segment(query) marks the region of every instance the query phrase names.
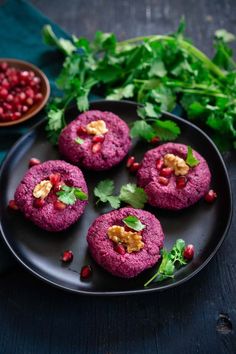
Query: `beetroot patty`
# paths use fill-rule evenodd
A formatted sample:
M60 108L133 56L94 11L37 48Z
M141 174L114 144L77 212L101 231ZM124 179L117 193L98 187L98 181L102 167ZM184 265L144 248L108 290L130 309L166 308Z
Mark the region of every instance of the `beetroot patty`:
M160 171L157 167L157 161L162 158L167 154L173 154L185 160L187 155L187 145L172 143L167 143L149 151L145 154L137 175L138 185L143 187L148 196L148 202L152 205L161 208L176 210L188 207L196 202L208 191L211 178L211 174L207 163L203 157L200 154L193 150L194 156L199 160L199 164L191 169L190 167L188 174L182 179L186 179L186 184L183 188L178 188L177 181L180 177L173 174L168 179L168 185L163 185L160 181Z
M116 276L127 278L134 277L144 270L153 266L160 259L160 250L163 246L164 235L160 223L155 216L148 212L139 209L127 208L123 208L100 216L92 224L88 231L87 240L91 254L97 263L109 272ZM121 254L117 253L114 242L109 239L107 233L109 228L114 225L124 226L122 220L129 215L135 216L146 226L142 231L142 240L144 244L143 248L136 252Z
M45 199L42 207L37 207L35 203L36 199L33 195L34 187L44 180L48 180L51 174L60 174L61 181L63 181L67 186L81 188L82 191L87 194L87 186L82 173L80 169L65 162L60 160L56 160L54 161L48 161L30 168L23 178L16 190L15 195L15 200L17 205L27 218L34 222L38 226L43 229L54 232L63 230L67 228L72 224L77 221L82 214L87 203L87 201L82 201L77 199L73 205L66 205L65 208L60 210L56 208L54 203L58 200L56 193L52 190Z
M64 128L59 138L59 151L69 162L88 169L97 170L106 170L118 164L125 156L128 152L131 142L129 135L129 129L126 123L116 115L110 112L103 112L93 110L95 111L88 111L80 115L72 122L68 126ZM103 141L99 141L100 138L97 138L92 135L86 133L86 126L90 123L99 120L104 121L108 130L102 137ZM78 144L75 140L79 137L83 142Z

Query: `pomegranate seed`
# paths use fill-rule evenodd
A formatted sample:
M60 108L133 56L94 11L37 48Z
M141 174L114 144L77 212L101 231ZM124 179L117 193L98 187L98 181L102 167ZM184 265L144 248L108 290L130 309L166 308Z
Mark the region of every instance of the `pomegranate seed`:
M212 203L216 200L217 196L217 193L213 190L209 190L207 194L206 194L204 198L206 202L211 203Z
M54 186L54 192L57 192L61 190L61 188L64 184L64 183L60 181L61 182L56 183Z
M14 112L13 115L13 120L15 120L19 119L22 115L20 112Z
M23 71L21 72L20 73L20 78L27 79L29 76L29 72L27 71Z
M50 182L54 185L58 184L60 181L61 177L60 173L55 173L53 174L52 174L49 176Z
M27 88L25 92L26 96L30 98L34 98L34 92L32 88Z
M160 138L156 136L157 137L153 137L150 142L150 143L154 145L158 143L160 140Z
M81 279L87 279L91 276L92 272L91 266L90 265L86 265L82 267L81 270L80 275Z
M137 172L138 171L140 167L140 163L136 162L134 162L130 167L130 169L129 167L130 172Z
M167 178L171 176L173 172L173 169L169 167L165 167L167 168L162 168L160 172L160 176L167 177Z
M157 170L161 170L164 165L164 160L161 158L156 161L156 166Z
M13 102L14 98L15 97L11 94L8 94L7 98L6 99L7 102Z
M186 246L183 253L183 257L188 260L191 260L193 258L194 254L194 246L191 244L190 244Z
M5 99L7 98L8 94L8 90L6 88L2 88L0 91L0 98Z
M103 142L105 138L104 135L97 135L93 137L92 140L93 143L100 143L98 142L102 143Z
M34 207L38 208L42 208L45 203L45 200L41 198L36 198L38 199L34 199Z
M1 86L2 84L2 88L4 88L8 90L10 87L10 85L7 79L5 79L3 80Z
M131 166L131 164L132 166L135 161L135 157L134 156L130 156L127 161L126 166L128 168L132 167Z
M35 96L35 100L37 101L41 101L43 99L43 95L41 93L37 93Z
M92 152L95 153L99 152L101 150L102 144L99 142L98 142L92 145Z
M4 112L4 111L2 107L0 107L0 117Z
M26 94L23 92L21 92L18 96L21 102L24 102L26 98Z
M181 189L185 187L187 182L187 178L184 176L180 176L176 178L176 184L177 188Z
M2 71L6 71L8 67L8 63L7 62L4 62L0 63L0 68Z
M57 199L54 203L54 208L58 210L63 210L68 206L66 204L58 200Z
M23 105L21 109L23 111L21 112L25 112L24 113L28 111L29 108L25 105Z
M87 134L87 131L85 127L81 126L80 125L77 129L77 134L79 135L83 134Z
M30 159L28 164L29 168L36 165L38 165L42 162L38 159L36 158L32 158Z
M165 185L165 186L169 184L169 179L165 177L161 176L160 175L158 180L160 184Z
M116 244L114 248L115 251L121 255L123 255L127 252L126 251L123 245L121 244Z
M18 210L19 208L16 203L15 200L10 200L8 206L10 209L14 210Z
M70 250L66 250L66 252L65 250L61 256L61 261L64 263L68 263L72 261L73 259L73 252Z
M32 106L33 104L34 103L32 98L30 97L29 96L26 100L26 104L29 106Z

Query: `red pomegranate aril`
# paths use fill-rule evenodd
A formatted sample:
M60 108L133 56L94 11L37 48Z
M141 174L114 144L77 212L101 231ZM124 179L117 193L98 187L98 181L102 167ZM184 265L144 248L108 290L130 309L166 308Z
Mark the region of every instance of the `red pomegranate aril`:
M87 132L86 127L80 126L77 128L77 134L79 135L83 134L87 134Z
M54 187L54 192L59 192L64 184L63 182L59 182L55 184Z
M36 158L31 158L29 161L28 166L31 167L37 165L38 165L42 162L38 159Z
M160 140L160 138L156 136L157 137L153 137L150 142L150 143L154 145L158 143Z
M53 174L52 174L49 176L50 182L54 185L58 184L60 182L61 176L59 173L55 173Z
M20 101L23 102L26 100L26 94L23 92L21 92L18 96Z
M167 177L167 178L171 176L173 172L173 169L169 167L165 167L167 168L162 168L160 171L160 176Z
M92 145L92 152L95 153L99 152L101 150L102 144L99 142L98 142Z
M21 109L21 111L25 113L26 112L27 112L29 108L25 105L23 105Z
M21 118L22 114L19 112L14 112L13 114L12 112L12 116L13 120L17 120L17 119Z
M180 189L184 188L186 186L187 182L187 178L184 176L178 176L176 179L176 187Z
M82 267L81 270L80 275L81 279L86 280L84 279L88 279L91 276L92 272L91 266L90 265L86 265Z
M194 246L191 244L190 244L186 246L183 253L183 257L187 260L191 260L194 256Z
M10 87L10 85L7 79L4 79L1 84L2 88L4 88L8 90Z
M204 198L206 202L211 203L212 203L216 200L217 196L217 193L213 190L209 190L207 194L206 194Z
M29 106L32 106L33 104L34 103L32 98L30 97L28 97L25 102L27 102L25 103Z
M2 107L0 107L0 117L4 112L4 111Z
M128 168L130 168L133 164L135 161L135 157L134 156L130 156L127 161L126 166Z
M29 72L27 71L23 71L21 72L20 73L20 78L26 79L29 78Z
M34 98L35 95L33 89L31 88L27 88L25 92L26 96L30 98Z
M37 208L42 208L44 206L45 202L45 200L41 198L38 198L34 200L34 206Z
M66 252L65 250L61 256L61 261L64 263L70 263L73 259L73 252L70 250L66 250Z
M8 90L5 88L1 88L0 91L0 98L5 99L7 98L8 94Z
M126 251L123 245L121 244L117 244L114 246L114 250L121 255L123 255L127 252Z
M102 143L103 142L105 138L104 135L96 135L92 138L92 142L95 143Z
M41 101L43 99L43 95L41 93L37 93L35 96L35 100L37 101Z
M7 102L13 102L14 98L15 97L11 94L8 94L7 98L6 99Z
M138 171L140 167L140 163L136 162L134 162L130 167L130 169L129 167L130 172L137 172Z
M167 186L169 183L169 179L165 177L161 176L159 176L158 180L160 184Z
M2 71L6 71L8 67L8 63L7 62L4 62L0 63L0 68Z
M164 162L162 158L158 159L156 162L156 166L157 170L161 170L163 168L164 164Z
M66 204L58 200L57 199L54 203L54 208L58 210L63 210L68 206Z
M18 210L19 208L16 203L15 200L10 200L8 204L8 207L13 210Z

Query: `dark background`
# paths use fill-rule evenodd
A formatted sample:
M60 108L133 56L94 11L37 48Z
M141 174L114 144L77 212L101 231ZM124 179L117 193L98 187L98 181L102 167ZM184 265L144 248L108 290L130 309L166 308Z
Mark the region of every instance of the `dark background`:
M64 292L43 283L18 266L0 277L0 334L0 354L83 353L95 354L164 353L202 353L236 353L236 338L235 334L236 320L236 227L234 211L233 222L227 238L218 253L206 268L198 275L187 283L175 289L166 292L126 297L101 298L80 296ZM86 1L66 0L50 1L34 0L30 1L49 17L69 32L81 36L92 38L96 30L112 31L121 39L140 35L171 32L176 29L181 15L185 15L187 22L187 34L197 46L208 54L212 54L212 37L216 29L225 28L229 31L236 32L236 0L219 1L203 0L194 1L174 0L149 1L141 0L132 1L124 0L94 0ZM236 173L236 157L226 153L225 158L230 175L235 199Z

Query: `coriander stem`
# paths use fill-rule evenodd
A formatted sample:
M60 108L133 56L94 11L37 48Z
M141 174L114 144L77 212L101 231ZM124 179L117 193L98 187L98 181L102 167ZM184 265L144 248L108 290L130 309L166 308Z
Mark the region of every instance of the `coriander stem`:
M159 273L157 273L159 272L155 273L153 277L148 280L144 285L144 287L147 287L157 276L158 278Z

